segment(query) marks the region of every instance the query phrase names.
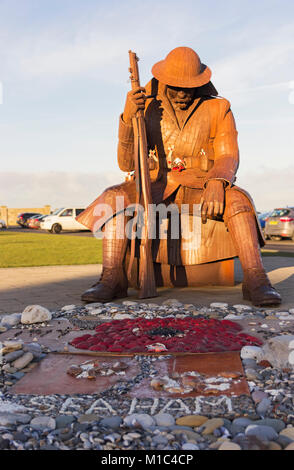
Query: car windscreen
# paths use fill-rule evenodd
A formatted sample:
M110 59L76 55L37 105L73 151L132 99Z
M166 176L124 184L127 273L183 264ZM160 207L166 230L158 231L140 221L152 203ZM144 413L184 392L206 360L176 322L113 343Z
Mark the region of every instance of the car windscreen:
M58 208L60 209L56 209L52 214L49 215L55 215L60 214L58 213L64 210L64 208Z

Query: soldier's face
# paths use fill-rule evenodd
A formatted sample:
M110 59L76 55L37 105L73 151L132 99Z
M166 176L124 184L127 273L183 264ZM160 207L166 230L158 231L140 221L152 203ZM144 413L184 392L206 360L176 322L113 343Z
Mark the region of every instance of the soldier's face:
M184 110L188 108L192 102L195 94L195 89L193 88L181 88L169 86L167 86L167 96L171 102L175 110Z

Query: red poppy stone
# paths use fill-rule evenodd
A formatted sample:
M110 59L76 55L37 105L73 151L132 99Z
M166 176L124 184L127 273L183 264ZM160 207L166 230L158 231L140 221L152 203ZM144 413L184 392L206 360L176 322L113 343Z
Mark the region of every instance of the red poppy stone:
M263 343L259 339L240 332L241 326L228 320L223 320L188 317L182 319L170 318L163 318L147 319L143 318L116 320L104 323L96 327L96 333L93 335L88 334L74 339L70 344L76 348L104 352L148 352L147 346L159 342L165 345L167 352L191 352L197 353L231 351L237 351L246 345L253 345L258 346Z

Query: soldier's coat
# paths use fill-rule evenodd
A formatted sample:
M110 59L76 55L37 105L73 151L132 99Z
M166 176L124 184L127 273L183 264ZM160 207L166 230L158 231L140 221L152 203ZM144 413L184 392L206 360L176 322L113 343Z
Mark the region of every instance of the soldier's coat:
M234 117L227 99L206 94L207 87L201 87L202 91L189 109L182 127L178 123L174 110L166 95L166 87L153 78L146 86L146 94L154 96L146 101L145 112L146 130L149 149L156 150L159 162L159 168L150 172L153 202L157 204L167 199L178 190L177 204L186 203L198 203L206 183L211 179L221 179L227 182L224 219L244 210L251 210L256 214L253 201L248 193L234 184L239 163L239 153L236 127ZM82 213L77 217L78 221L93 230L98 230L105 222L105 218L94 214L96 204L109 204L115 213L115 195L124 195L124 207L135 202L136 196L135 180L109 187ZM121 114L119 124L118 163L121 170L125 172L134 171L134 147L132 126L126 125L123 120ZM179 156L185 163L185 170L179 172L170 170L172 160ZM260 244L264 245L264 241L258 220L256 215L256 220ZM227 197L228 190L233 196ZM226 203L230 199L230 207ZM172 148L172 158L169 157Z

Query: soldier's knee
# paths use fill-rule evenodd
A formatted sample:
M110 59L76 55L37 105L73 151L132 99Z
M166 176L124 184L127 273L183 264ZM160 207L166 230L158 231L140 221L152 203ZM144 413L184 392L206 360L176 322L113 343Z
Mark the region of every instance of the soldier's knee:
M224 221L226 222L231 217L243 212L254 212L250 201L247 196L236 188L230 188L226 190L225 197L225 204Z
M121 185L115 185L113 186L108 188L103 192L104 200L106 204L110 204L113 207L116 203L117 198L119 197L123 197L126 195L121 187Z

